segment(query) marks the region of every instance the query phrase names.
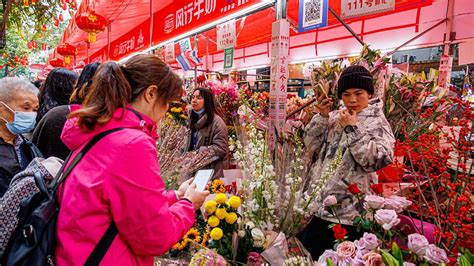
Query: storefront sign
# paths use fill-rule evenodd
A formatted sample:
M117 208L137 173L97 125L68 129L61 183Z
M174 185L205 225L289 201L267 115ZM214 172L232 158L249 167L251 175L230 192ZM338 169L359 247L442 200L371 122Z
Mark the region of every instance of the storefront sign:
M141 24L111 43L110 60L115 60L117 61L135 52L141 51L146 47L150 46L150 19Z
M224 69L231 69L233 66L234 52L234 48L226 48L224 51Z
M298 31L301 33L302 32L324 27L327 26L328 8L328 0L300 0L299 3Z
M262 6L274 2L270 0L179 0L175 0L154 14L154 24L153 43L158 44L187 33L198 28L209 24L217 20L234 14L239 11L256 6Z
M272 26L271 54L270 85L269 128L270 135L269 144L271 149L273 149L276 141L276 133L281 131L285 125L286 115L286 101L287 93L289 44L289 22L285 19L274 22Z
M439 76L438 79L438 86L443 87L441 88L446 88L449 83L450 83L451 77L452 66L453 60L452 56L444 55L440 58Z
M170 42L172 43L168 43L165 47L165 62L167 63L171 63L175 61L175 46L174 42Z
M226 22L218 25L216 26L217 34L217 51L219 51L223 50L227 48L231 48L235 46L236 34L236 26L235 19Z
M341 0L341 12L340 16L343 18L348 18L362 16L383 12L390 11L395 9L395 0Z

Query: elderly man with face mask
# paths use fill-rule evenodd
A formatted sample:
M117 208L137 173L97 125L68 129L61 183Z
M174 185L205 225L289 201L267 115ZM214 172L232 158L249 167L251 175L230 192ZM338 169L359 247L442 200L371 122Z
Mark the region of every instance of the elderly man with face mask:
M38 157L42 157L40 151L28 140L21 135L33 131L36 120L36 114L38 107L38 89L28 81L24 79L14 77L0 78L0 198L4 194L8 187L13 176L26 168L33 158Z

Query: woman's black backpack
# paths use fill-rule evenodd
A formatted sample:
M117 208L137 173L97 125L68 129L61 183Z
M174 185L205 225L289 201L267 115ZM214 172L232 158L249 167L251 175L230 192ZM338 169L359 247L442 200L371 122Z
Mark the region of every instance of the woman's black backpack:
M59 211L59 204L57 198L57 190L59 186L66 178L77 164L92 147L101 139L109 134L124 129L122 128L116 128L101 133L95 136L78 154L65 171L64 168L67 165L72 153L68 157L60 170L52 182L50 187L47 186L42 176L38 174L35 177L35 182L39 192L23 200L20 207L18 225L11 235L2 258L2 265L7 266L26 265L31 266L54 265L54 252L56 244L56 224ZM115 223L112 221L110 225L88 258L85 265L98 265L109 248L118 232Z

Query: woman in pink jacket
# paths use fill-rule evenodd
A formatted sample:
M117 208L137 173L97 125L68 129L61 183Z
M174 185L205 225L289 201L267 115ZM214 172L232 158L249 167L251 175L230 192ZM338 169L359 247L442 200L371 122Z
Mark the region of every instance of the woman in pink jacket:
M195 221L195 209L199 209L209 192L196 191L195 184L191 185L189 180L182 185L178 191L166 191L160 176L155 143L157 138L156 125L167 111L169 102L180 98L182 93L182 83L178 76L164 63L154 55L137 55L130 59L122 67L112 62L102 64L94 78L93 84L80 109L72 112L62 132L62 140L73 152L72 158L96 135L107 130L121 127L125 129L109 134L92 147L67 178L61 186L58 195L60 206L57 229L56 265L83 265L113 220L119 232L101 261L101 265L153 265L153 257L165 253L188 231Z

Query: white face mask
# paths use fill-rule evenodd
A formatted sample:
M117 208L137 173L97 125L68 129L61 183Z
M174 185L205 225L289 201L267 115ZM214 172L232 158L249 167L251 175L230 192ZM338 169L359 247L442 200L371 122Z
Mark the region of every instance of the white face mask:
M27 133L33 130L36 124L36 119L37 113L35 112L25 112L15 111L9 106L5 103L4 102L0 102L2 104L10 111L14 114L14 119L12 122L8 122L5 118L0 118L1 119L6 122L6 126L7 128L12 134L17 135Z

